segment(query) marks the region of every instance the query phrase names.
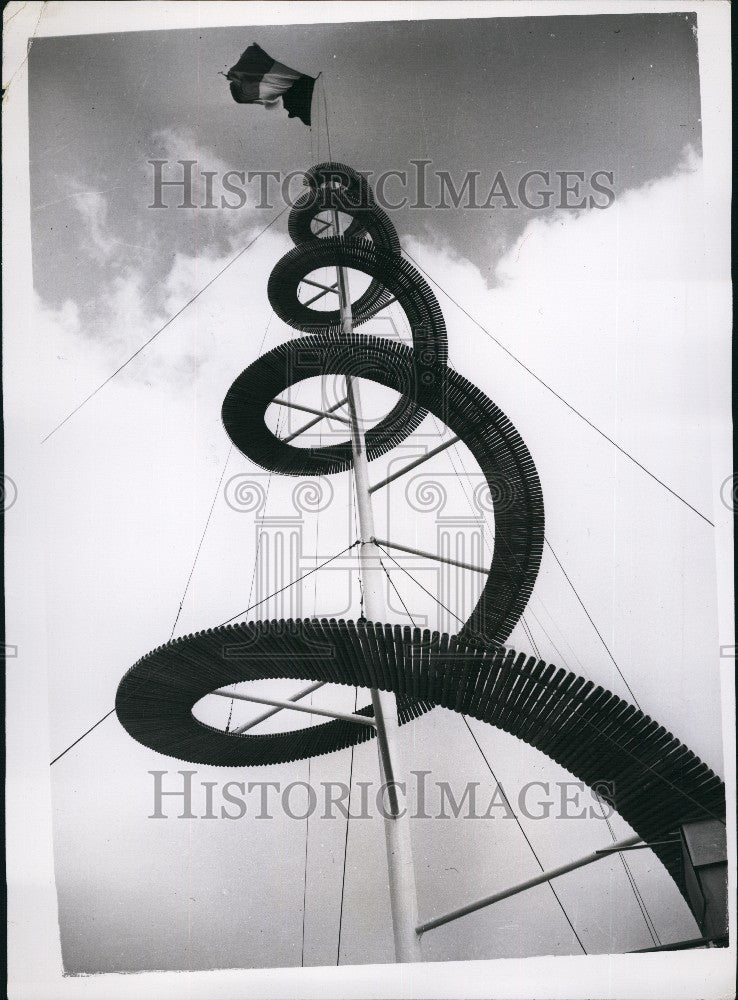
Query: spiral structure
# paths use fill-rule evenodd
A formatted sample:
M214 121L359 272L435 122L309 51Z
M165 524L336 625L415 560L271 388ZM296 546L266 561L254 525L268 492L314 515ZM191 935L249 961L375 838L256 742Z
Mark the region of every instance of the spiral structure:
M187 762L227 766L276 764L340 750L374 737L374 729L341 719L288 732L262 735L228 733L197 721L191 710L202 697L228 684L284 677L394 691L402 724L439 705L498 727L539 749L608 799L647 843L693 819L725 817L724 784L697 756L639 709L582 677L503 647L525 607L537 575L543 548L544 514L541 488L532 458L513 424L485 394L448 366L446 327L437 299L420 274L401 256L398 238L388 217L375 205L368 182L341 164L321 164L308 171L309 190L290 212L289 233L296 246L279 261L268 280L268 298L279 318L307 335L273 349L244 370L229 389L222 407L223 426L237 449L262 468L289 476L332 475L352 468L351 443L299 448L277 437L266 424L265 412L277 396L302 379L330 374L368 378L401 394L390 412L366 433L366 453L370 460L400 444L431 412L466 444L485 477L495 521L494 553L479 601L458 634L452 636L374 622L333 620L261 621L219 627L168 642L139 660L121 680L115 704L119 720L135 739L154 750ZM355 328L395 300L407 315L413 346L382 338L342 332L340 312L312 309L298 299L299 283L315 270L327 266L349 267L370 277L368 288L350 305ZM337 209L351 219L343 236L319 237L314 223L327 209ZM654 848L684 894L685 890L679 846L669 842ZM371 705L358 712L371 717Z

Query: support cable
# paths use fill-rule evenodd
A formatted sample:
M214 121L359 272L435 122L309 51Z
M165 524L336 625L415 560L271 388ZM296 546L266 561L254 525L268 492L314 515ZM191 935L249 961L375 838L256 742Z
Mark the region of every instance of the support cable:
M259 524L259 528L255 550L249 593L249 604L251 603L255 581L261 546L261 541L263 529L263 518ZM259 355L261 355L269 332L274 314L270 312L265 328L259 348ZM264 510L265 516L268 505L272 474L270 469L267 479L267 485L265 493ZM280 423L284 412L280 411L277 418L277 432L279 432ZM230 713L232 714L234 704L234 700L231 699Z
M592 618L548 539L544 535L544 542L548 547L573 591L615 667L620 677L637 707L642 710L636 697L603 637ZM452 451L448 452L448 457L456 475L460 482L469 506L473 513L473 507L463 484L464 480L459 474L454 461L452 452L456 453L465 476L468 477L459 448L454 444ZM541 659L540 653L533 638L529 623L525 622L525 616L521 613L521 623L528 638L539 659ZM490 555L492 554L483 526L482 537ZM536 619L546 635L548 634L538 619ZM580 663L584 674L588 673ZM559 652L553 641L554 649ZM562 658L565 666L567 662ZM434 417L434 423L438 426Z
M454 298L433 278L429 274L407 250L403 248L404 253L426 277L430 281L476 326L514 361L532 377L592 429L673 496L709 525L714 527L714 522L701 512L621 446L612 438L557 392L498 339L483 326Z
M231 622L242 615L250 611L298 583L360 544L360 540L356 539L353 543L312 569L301 575L259 601L223 622L220 627ZM106 719L116 711L114 707L104 715L92 726L50 762L50 766L55 763Z
M562 666L566 667L567 670L570 670L569 664L564 656L539 618L535 617L538 625L555 652ZM586 669L580 664L581 672L583 675L587 673ZM540 655L538 659L542 659Z
M41 444L47 441L141 353L221 276L227 270L251 248L264 233L274 225L290 206L286 205L245 247L240 250L194 295L178 310L147 340L126 360L42 439Z
M584 610L617 670L627 689L630 693L636 705L640 708L637 700L608 647L575 589L564 568L545 535L544 541L551 551ZM568 667L566 660L561 654L558 648L536 615L531 611L531 613L559 656L563 665ZM449 452L448 457L456 475L460 482L469 506L473 513L473 507L463 484L464 480L459 475L454 461L452 452ZM541 657L533 638L529 623L526 627L525 617L521 613L521 621L525 631L527 626L528 637L539 658ZM469 478L460 450L455 445L453 450L456 454L465 477ZM484 529L485 525L483 521L482 537L491 557L492 553ZM589 672L580 661L572 647L571 647L583 675L587 675ZM538 599L542 608L547 611L546 606L539 596ZM562 636L570 646L564 634L560 629ZM438 428L437 422L434 417L434 422ZM553 617L547 612L553 621Z
M331 145L329 122L326 87L325 84L325 78L321 76L322 82L322 87L324 111L326 130L326 136L328 151L328 159L332 164L333 160Z
M206 521L194 558L177 611L170 635L170 642L174 635L196 566L205 538L220 491L224 477L234 446L231 444L216 488Z
M400 569L419 587L450 615L463 625L465 622L442 602L438 597L433 594L426 588L403 566L392 556L390 552L386 549L375 539L374 544Z
M409 611L399 591L391 577L383 562L380 557L380 564L386 576L389 583L400 602L407 616L415 627L417 627L415 620Z
M420 581L395 559L388 550L375 540L377 547L388 556L396 566L406 574L414 583L437 603L442 608L459 622L463 625L465 621L452 611L435 595L421 584ZM537 621L555 648L555 645L548 634L539 621Z
M470 725L466 716L462 715L463 720L489 770L490 774L504 801L511 812L537 864L543 873L544 868L517 814L513 808L504 790L498 781L490 763ZM548 884L567 922L583 953L587 955L587 951L568 914L556 890L549 880Z
M572 590L585 613L594 630L612 662L635 704L640 709L642 709L632 689L624 676L609 647L595 623L572 581L563 566L559 558L550 543L547 537L544 541L554 557L566 580Z
M460 621L462 620L447 608L439 599L428 590L403 566L385 549L381 545L375 541L375 543L395 564L400 569L419 587L442 607ZM625 751L632 758L645 766L648 770L656 775L663 782L675 791L681 791L675 783L659 772L650 764L619 744L616 744L620 749ZM698 800L688 793L681 792L696 805L703 809ZM712 816L724 825L726 821L711 811L707 809L708 814Z
M465 486L465 482L469 477L463 461L462 454L455 441L447 455L462 490L471 513L475 515L474 507ZM533 636L529 622L526 622L525 616L521 611L521 624L531 646L538 658L542 658ZM494 553L487 538L487 528L486 521L482 517L482 539L491 559ZM549 639L553 647L559 655L565 666L566 662L553 642L535 613L531 610L531 614ZM460 476L453 456L455 452L464 475ZM434 424L439 431L438 421L433 417ZM541 606L547 610L543 601L538 597ZM501 556L502 563L507 565L507 561ZM582 672L586 674L586 670L582 666Z
M104 715L78 738L50 762L50 766L57 762L60 759L105 720L115 712L115 708L113 708Z
M512 813L521 832L542 872L545 870L515 811L512 807L508 798L502 787L499 783L490 764L469 724L466 715L461 716L483 758L489 770L495 785L499 790L508 808ZM549 882L550 887L565 918L584 953L587 954L586 949L575 929L553 885ZM407 608L382 561L380 560L383 569L402 604L415 626L417 624L407 611Z
M349 481L349 489L351 497L354 523L354 528L357 538L361 539L358 521L358 517L355 492L353 481ZM359 588L360 606L360 618L362 621L365 617L364 612L364 594L362 577L360 568L357 568L357 576Z
M448 458L459 482L470 510L474 515L474 508L464 484L464 479L459 474L453 456L452 451L448 451ZM559 659L568 668L566 659L562 654L538 617L531 610L531 614L536 620L541 629L549 640ZM468 474L465 467L460 449L457 446L457 442L449 443L449 447L453 447L453 452L455 452L466 478L468 478ZM488 540L487 541L486 524L483 519L482 526L482 538L491 558L493 553ZM553 618L542 599L538 597L541 606L549 616L554 624L556 624ZM572 648L572 653L580 666L582 674L587 674L587 671L581 663L576 655L575 651ZM431 415L436 429L440 433L440 428L435 416ZM388 316L394 327L394 318ZM375 488L387 484L385 483L379 483ZM501 561L505 564L506 561L502 557ZM411 466L405 471L410 471ZM562 638L566 639L562 632ZM449 361L449 367L451 367L450 359ZM457 620L461 622L457 615ZM533 641L532 644L535 648Z
M640 909L647 927L655 944L660 944L656 930L645 903L632 873L626 860L620 852L620 857L624 867L638 905ZM523 828L517 815L510 805L509 801L502 788L499 784L489 763L470 726L466 717L462 716L467 727L468 728L484 759L496 784L512 812L542 872L544 870L543 866ZM586 951L569 918L553 886L548 882L571 928L585 953ZM382 546L377 546L391 558L396 565L406 573L418 586L422 586L417 579L400 565ZM602 807L601 801L600 805L614 843L616 841L616 837ZM444 607L438 599L436 598L437 603ZM387 570L382 564L386 574ZM426 593L431 594L427 590Z
M659 947L662 943L642 895L637 885L635 878L627 861L622 852L618 852L622 864L647 929L654 945ZM599 795L595 792L596 797L602 816L606 823L613 842L616 843L616 836Z
M232 719L233 709L234 703L234 699L231 699L229 714L226 724L225 729L226 732L230 732L230 727Z
M531 646L536 655L539 660L542 658L539 650L532 633L530 625L525 619L525 615L521 614L521 623Z
M219 627L228 624L243 615L295 585L325 566L334 561L341 556L361 543L360 539L356 539L355 541L328 559L324 561L314 568L307 571L288 583L257 602L239 612L227 620L221 623Z

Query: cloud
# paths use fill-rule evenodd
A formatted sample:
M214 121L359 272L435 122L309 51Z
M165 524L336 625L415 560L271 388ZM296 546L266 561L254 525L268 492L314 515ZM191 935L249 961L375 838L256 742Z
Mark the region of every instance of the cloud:
M204 146L198 139L194 131L185 129L168 129L155 132L152 138L154 152L146 159L151 160L157 159L166 161L162 167L162 179L180 181L185 177L184 168L179 161L194 161L192 172L192 203L197 206L209 204L215 207L195 209L199 217L198 226L207 226L211 232L220 228L225 230L227 237L251 224L259 214L252 203L258 192L258 186L249 191L249 199L246 204L235 209L223 204L222 197L230 204L238 204L233 194L224 189L223 182L225 175L234 173L233 165L226 162L210 147ZM163 189L162 199L165 204L175 205L182 196L182 188ZM145 163L142 168L145 175L142 179L145 191L153 191L153 169L150 163ZM240 178L231 176L231 183L244 188Z
M690 454L701 445L702 430L694 416L702 404L706 376L700 364L710 333L703 324L702 181L699 158L687 149L676 173L621 195L609 209L556 213L532 220L498 263L493 289L477 266L446 247L405 240L409 251L491 334L565 399L664 473L668 481L683 487L697 505L710 505L709 489L692 475ZM223 386L224 372L238 370L255 357L271 314L265 288L273 264L292 246L286 235L274 228L230 268L225 265L265 224L230 233L227 254L216 244L202 245L198 253L174 253L162 281L151 281L141 259L108 271L92 304L67 301L58 312L41 307L50 380L66 377L62 368L53 369L58 355L74 359L76 384L84 371L95 385L127 359L225 267L219 278L116 378L121 382L142 381L169 389L198 386L198 393ZM448 330L452 363L489 393L529 435L538 435L539 406L566 410L439 291ZM106 226L105 202L100 196L80 196L79 207L88 220L89 238L109 254L113 240ZM271 335L283 339L291 334L275 318ZM162 138L173 154L179 137L170 133ZM675 426L682 436L683 449L671 448ZM367 330L387 336L388 326L377 322Z
M534 219L499 261L491 290L479 268L447 247L409 241L408 249L487 330L576 406L606 427L620 423L627 438L636 439L646 412L632 393L633 413L623 412L624 378L636 377L634 364L661 375L649 385L647 398L680 420L679 405L700 391L689 356L704 347L700 298L693 293L702 276L701 231L702 181L697 156L689 149L676 174L623 194L607 211L560 212ZM259 229L251 223L229 233L227 253L216 243L202 245L197 253L174 253L162 281L150 281L146 262L129 258L105 273L93 303L68 301L56 313L41 306L50 356L73 356L81 370L91 366L99 377L122 363L221 271ZM265 234L247 254L228 269L119 378L154 379L179 385L196 371L220 370L223 356L251 357L271 313L266 297L266 281L273 265L292 244L276 229ZM518 392L537 394L542 389L439 292L449 333L452 362L469 373L502 405L515 407ZM91 245L110 260L116 243L108 225L104 196L81 191L76 197ZM176 156L181 134L167 133L159 137L168 155ZM386 334L388 325L374 325L371 331ZM500 381L500 365L512 376ZM648 420L659 423L658 407ZM486 358L490 377L479 365Z
M74 203L85 225L86 251L93 257L101 257L106 261L110 259L116 248L117 242L111 235L108 228L108 201L102 193L94 191L78 191L74 196Z
M699 159L689 149L675 174L622 194L609 209L575 212L558 211L532 220L498 263L491 290L480 271L467 260L431 244L410 244L410 251L493 336L571 402L607 426L633 422L622 408L626 377L640 379L632 369L635 364L647 371L651 381L644 402L656 409L648 419L659 421L659 403L681 420L679 406L690 394L695 372L690 359L706 351L701 285L705 279L702 246L704 191ZM521 374L526 392L537 394L541 387L439 292L449 331L452 360L461 369L476 373L494 397L508 398L507 379L500 379L501 369L514 375L515 392L519 391ZM480 350L490 362L489 379L479 369ZM640 432L636 425L624 428L633 441ZM645 411L639 407L632 419L644 419Z

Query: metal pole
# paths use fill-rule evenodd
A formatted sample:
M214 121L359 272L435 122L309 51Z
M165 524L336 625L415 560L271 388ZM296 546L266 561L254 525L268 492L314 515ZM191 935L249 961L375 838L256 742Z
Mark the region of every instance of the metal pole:
M374 538L373 540L380 546L384 548L392 548L401 551L433 560L439 562L445 563L476 572L485 575L489 575L490 569L439 555L396 543L388 540Z
M396 700L393 693L372 689L371 694L377 730L377 740L382 778L387 785L389 807L385 815L385 831L388 867L388 875L396 962L421 962L419 937L416 931L417 917L417 901L409 822L406 809L400 809L396 786L400 748ZM372 542L374 527L359 385L347 375L346 386L351 424L351 435L356 498L361 542L359 558L366 616L370 621L385 622L387 616L384 595L384 578L378 547ZM347 275L343 267L336 267L342 327L345 334L352 335L353 325ZM340 222L337 209L332 209L334 233L340 236Z
M237 727L231 730L234 734L242 734L258 725L267 719L279 713L281 709L275 707L261 714L242 726ZM298 691L295 695L290 696L287 700L291 702L295 702L305 697L316 690L324 686L324 682L316 682Z
M639 949L629 952L633 954L659 952L681 950L686 950L694 948L724 946L723 944L716 945L715 942L720 942L724 941L727 946L727 939L723 938L718 938L702 937L702 938L683 940L678 942L647 948Z
M370 487L370 493L373 493L382 488L421 465L455 444L462 440L459 436L455 436L433 449L426 453L394 473Z
M346 424L350 424L350 419L335 413L330 410L322 410L293 402L277 398L273 400L275 404L305 412L315 414L322 419L324 418L341 422Z
M288 443L324 419L324 415L320 415L311 420L283 439L283 443ZM330 414L339 409L348 401L345 397L342 400L330 407L325 413Z
M595 851L581 858L553 869L506 889L473 902L443 915L420 924L417 928L419 934L442 925L517 894L567 873L590 864L607 856L600 851ZM640 843L640 836L633 836L612 844L612 849L616 851Z
M315 714L359 724L365 726L375 727L375 720L369 717L351 713L346 713L320 708L312 705L308 706L297 704L291 701L264 697L232 691L225 689L214 690L213 694L232 699L240 700L252 703L276 707L281 710L286 709L293 711L312 715Z

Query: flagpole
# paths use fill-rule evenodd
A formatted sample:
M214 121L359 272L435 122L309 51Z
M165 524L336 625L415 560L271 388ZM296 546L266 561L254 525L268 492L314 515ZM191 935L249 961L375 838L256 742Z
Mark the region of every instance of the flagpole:
M370 689L376 725L380 768L383 783L386 787L384 818L389 887L396 962L421 962L420 940L417 931L417 899L409 820L406 807L401 804L396 785L399 780L400 745L396 698L393 693ZM351 425L354 479L360 536L359 561L366 616L370 622L384 623L387 618L380 550L372 540L375 535L359 384L354 378L346 375L346 392ZM352 311L346 269L338 265L336 269L342 328L347 336L353 335ZM341 235L339 211L331 209L334 234Z

